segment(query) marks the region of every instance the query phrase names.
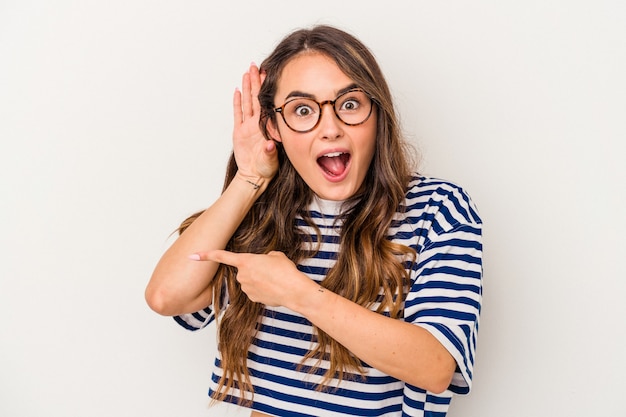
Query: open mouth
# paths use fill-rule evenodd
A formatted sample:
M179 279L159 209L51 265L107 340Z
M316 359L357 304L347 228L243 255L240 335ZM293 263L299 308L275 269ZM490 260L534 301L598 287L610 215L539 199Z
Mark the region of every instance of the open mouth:
M341 176L345 171L350 160L351 156L349 153L339 152L334 152L326 154L319 157L317 160L318 165L330 176Z

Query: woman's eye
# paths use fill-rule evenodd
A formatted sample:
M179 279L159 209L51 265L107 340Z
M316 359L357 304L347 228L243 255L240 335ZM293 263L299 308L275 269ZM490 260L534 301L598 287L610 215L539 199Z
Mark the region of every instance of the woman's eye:
M341 106L341 110L348 111L353 111L359 108L360 104L358 100L354 99L347 99L347 100L343 102Z
M307 105L298 105L294 110L295 115L299 117L305 117L311 115L313 112L313 108Z

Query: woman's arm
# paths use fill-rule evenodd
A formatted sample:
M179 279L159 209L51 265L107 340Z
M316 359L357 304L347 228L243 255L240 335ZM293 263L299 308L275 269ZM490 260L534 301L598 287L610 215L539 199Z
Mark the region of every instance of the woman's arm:
M215 203L201 214L181 235L164 254L156 266L145 292L146 301L153 310L164 315L176 315L198 311L210 305L212 300L212 291L210 285L219 265L213 262L199 263L191 261L188 257L193 252L224 248L256 200L265 190L276 172L278 165L275 143L264 138L259 128L260 106L258 100L258 93L264 77L253 63L244 75L242 82L242 92L236 90L233 100L234 121L233 144L238 171L233 180Z
M445 347L430 333L422 327L376 313L314 284L298 297L293 297L291 305L287 307L301 314L369 365L389 375L434 393L441 393L449 387L456 368L455 360Z

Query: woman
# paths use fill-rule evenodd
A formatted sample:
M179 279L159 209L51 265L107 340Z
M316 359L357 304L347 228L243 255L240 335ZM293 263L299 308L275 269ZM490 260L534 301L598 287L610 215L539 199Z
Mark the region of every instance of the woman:
M179 324L191 330L201 329L217 318L219 350L209 394L213 399L237 403L252 408L252 416L402 416L445 415L453 393L466 393L470 389L481 298L481 221L467 193L453 184L412 174L387 84L372 54L358 39L336 28L319 26L289 34L259 68L252 64L234 98L234 146L222 195L207 209L190 217L180 226L180 238L162 255L145 293L150 307L162 315L173 315Z

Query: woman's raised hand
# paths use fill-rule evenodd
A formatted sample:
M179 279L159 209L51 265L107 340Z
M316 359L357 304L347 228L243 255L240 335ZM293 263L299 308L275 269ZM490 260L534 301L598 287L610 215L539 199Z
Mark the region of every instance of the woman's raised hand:
M276 145L273 140L266 140L261 131L259 125L260 114L261 110L258 98L259 91L266 74L260 73L256 64L252 63L248 71L242 77L242 90L236 89L233 99L234 126L233 133L233 142L235 157L238 168L238 175L257 184L260 181L269 181L275 174L278 168Z

